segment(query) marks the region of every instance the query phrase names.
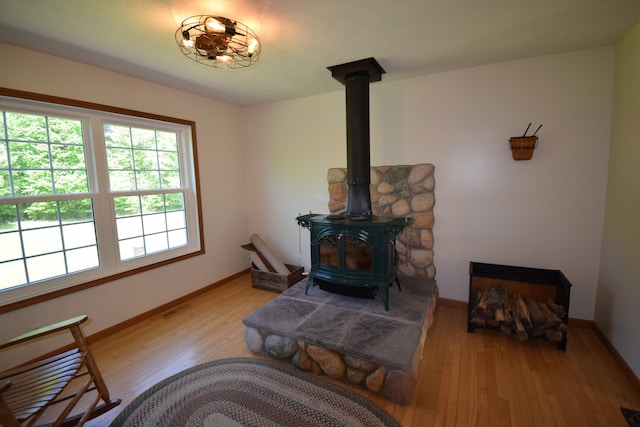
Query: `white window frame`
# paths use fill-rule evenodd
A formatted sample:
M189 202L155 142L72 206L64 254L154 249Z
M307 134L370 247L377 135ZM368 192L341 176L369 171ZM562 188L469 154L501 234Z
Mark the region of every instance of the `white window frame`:
M81 121L85 133L84 140L89 192L63 196L57 195L45 196L53 201L64 198L92 198L100 263L99 267L0 291L0 313L19 308L143 271L204 253L197 164L195 122L67 99L0 88L0 110L68 118ZM187 232L187 245L120 261L116 221L116 214L113 202L114 197L130 195L166 193L168 190L118 191L109 191L106 152L103 128L105 124L166 131L178 134L178 148L181 176L181 187L167 192L181 192L184 196L184 203ZM32 202L35 198L27 196L0 197L0 201L11 204Z

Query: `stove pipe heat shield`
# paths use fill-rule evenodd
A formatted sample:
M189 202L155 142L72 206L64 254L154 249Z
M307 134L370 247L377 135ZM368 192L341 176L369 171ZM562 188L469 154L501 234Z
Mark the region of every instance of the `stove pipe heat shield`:
M381 77L385 72L373 57L327 68L332 72L332 77L344 84L346 89L346 119L347 141L347 176L349 188L348 192L347 217L353 219L366 219L372 217L370 189L370 128L369 105L369 82L381 81Z

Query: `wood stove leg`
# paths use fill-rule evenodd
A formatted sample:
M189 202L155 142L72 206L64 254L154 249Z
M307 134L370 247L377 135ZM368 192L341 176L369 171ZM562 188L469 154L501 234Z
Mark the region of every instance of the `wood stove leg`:
M389 299L388 286L385 284L379 284L378 287L379 291L384 303L385 311L389 311Z
M309 275L307 281L307 283L305 289L305 295L308 295L308 291L310 286L313 284L314 280L314 275L310 274Z
M399 292L401 292L402 291L399 279L396 275L395 282L397 283Z

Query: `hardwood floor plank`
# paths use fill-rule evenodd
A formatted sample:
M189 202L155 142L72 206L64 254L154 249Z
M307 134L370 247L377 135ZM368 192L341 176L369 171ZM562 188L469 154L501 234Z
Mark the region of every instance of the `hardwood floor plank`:
M475 391L478 387L478 382L477 371L478 373L477 358L473 356L474 350L471 340L465 339L460 339L461 346L459 364L460 362L460 375L458 387L458 413L457 426L464 426L474 425L478 415L478 396ZM468 332L464 331L459 331L460 337Z
M366 396L386 409L406 427L432 426L627 426L620 412L620 406L640 409L640 395L591 328L570 326L567 352L558 351L553 343L536 339L520 340L495 331L478 329L472 334L467 332L466 308L439 304L433 325L428 332L414 395L409 405L399 405L354 386L346 386L349 390ZM231 357L254 357L245 345L242 318L278 295L267 291L252 288L248 274L157 315L90 344L113 397L122 398L123 402L118 408L92 421L89 426L104 427L138 395L159 381L184 369L204 362Z

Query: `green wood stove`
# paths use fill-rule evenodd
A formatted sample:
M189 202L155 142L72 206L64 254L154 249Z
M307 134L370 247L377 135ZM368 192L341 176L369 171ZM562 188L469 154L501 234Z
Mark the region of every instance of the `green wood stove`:
M412 218L376 216L366 220L353 220L341 215L328 215L308 214L296 218L299 224L309 229L311 236L311 269L306 287L306 292L316 280L322 289L348 295L369 297L370 291L377 290L384 303L385 310L389 310L388 288L395 282L400 286L397 274L397 255L395 245L396 236L408 225L414 222Z

